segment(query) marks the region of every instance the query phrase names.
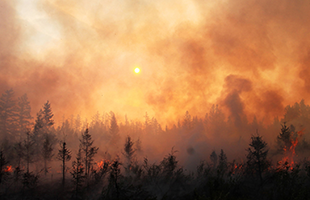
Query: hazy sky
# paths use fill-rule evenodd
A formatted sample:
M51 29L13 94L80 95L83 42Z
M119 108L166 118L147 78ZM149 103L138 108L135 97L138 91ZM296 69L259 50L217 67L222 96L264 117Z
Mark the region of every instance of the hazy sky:
M1 0L0 5L0 80L1 92L13 88L17 96L27 93L34 113L49 99L56 117L60 121L63 115L80 114L86 118L98 112L108 112L112 109L120 118L126 114L131 118L142 118L146 111L166 124L167 118L171 121L184 116L187 109L192 115L204 116L213 104L219 104L226 114L234 117L247 116L250 121L255 114L259 119L270 120L272 117L283 114L284 107L302 99L309 104L310 84L310 40L309 36L310 26L310 1L300 0L217 0L156 0L112 0ZM141 68L141 74L135 74L133 70L137 66Z

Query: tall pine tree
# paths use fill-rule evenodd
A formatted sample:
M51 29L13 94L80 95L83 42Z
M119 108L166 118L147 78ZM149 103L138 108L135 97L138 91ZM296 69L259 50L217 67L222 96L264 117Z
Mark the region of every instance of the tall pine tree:
M26 139L24 141L24 146L23 144L25 152L24 154L24 158L26 162L26 166L27 174L29 174L29 167L30 163L32 163L34 158L35 152L34 146L34 142L31 139L30 133L29 130L26 134ZM36 154L38 154L37 152Z
M110 114L110 125L109 130L111 137L111 142L109 143L116 145L119 141L119 126L118 126L115 114L111 111Z
M228 168L227 157L223 150L222 148L219 156L219 163L217 167L217 173L219 177L219 178L223 178L223 177L226 172Z
M258 178L259 177L261 185L263 182L263 178L262 176L263 172L267 170L270 165L269 161L267 159L268 150L267 148L267 144L264 140L263 142L262 136L256 135L258 136L252 136L251 138L251 142L249 145L250 147L246 150L248 151L247 160L247 171L252 174L257 174Z
M80 191L83 185L85 178L84 173L84 169L85 169L83 165L82 158L82 152L80 148L77 154L76 160L72 162L72 171L70 172L72 176L73 179L72 179L75 189L75 198L77 199L79 196Z
M66 162L69 161L70 161L71 157L71 153L69 149L66 146L66 142L63 142L61 146L61 150L60 148L59 151L57 155L57 159L62 161L62 171L63 177L62 182L64 186L65 184L65 178L66 166Z
M281 131L277 137L277 141L278 149L279 152L283 152L285 148L286 149L289 149L291 147L292 143L291 144L292 136L292 132L288 126L287 127L285 121L281 126Z
M18 129L18 133L20 137L19 139L21 140L22 139L21 137L24 133L28 131L30 127L32 118L31 113L31 108L30 103L28 100L27 94L24 94L24 95L19 98L18 97L17 110Z
M48 101L44 104L43 109L42 109L37 113L37 117L35 121L33 132L33 134L31 138L35 145L36 152L40 152L44 147L44 142L48 136L50 146L52 149L56 142L56 136L53 129L52 129L54 124L53 115L49 101Z
M96 154L99 148L98 147L94 147L93 144L94 140L93 142L91 135L89 133L88 129L87 127L85 131L82 135L82 139L80 139L80 145L81 149L84 154L85 158L84 157L85 167L85 175L89 174L90 169L93 163L92 163L94 155Z
M53 116L54 116L51 109L51 105L48 100L44 105L43 108L43 115L44 127L45 125L47 129L51 128L54 124Z
M127 135L124 147L124 151L123 154L125 157L127 161L127 165L125 167L127 174L128 174L132 166L134 155L136 151L134 148L134 143L129 135L128 137Z
M16 119L17 116L16 111L16 102L14 98L14 93L12 89L6 91L5 92L0 98L0 133L1 133L6 136L9 140L13 140L16 139L15 136L16 130L17 132Z
M48 172L48 162L52 159L53 155L53 146L51 142L51 138L50 140L49 135L46 135L44 140L43 143L42 151L40 152L42 152L42 156L44 161L44 168L45 176Z

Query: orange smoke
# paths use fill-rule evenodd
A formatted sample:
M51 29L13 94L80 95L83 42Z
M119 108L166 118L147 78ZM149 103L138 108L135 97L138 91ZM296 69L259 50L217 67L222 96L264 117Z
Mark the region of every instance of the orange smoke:
M310 28L308 21L310 17L310 5L308 1L275 0L271 2L266 0L258 1L237 0L219 1L169 1L159 0L125 1L120 5L114 1L96 0L90 4L83 0L56 1L52 0L32 1L29 6L29 12L20 1L2 0L0 4L1 27L0 38L0 92L13 88L17 96L27 93L32 106L33 117L47 99L51 102L56 121L60 122L64 116L78 115L89 118L98 111L107 113L111 110L122 116L126 114L131 118L141 118L147 112L165 126L165 123L174 124L187 110L193 115L203 117L212 104L219 104L228 117L237 125L247 120L251 121L255 117L269 124L275 116L282 115L284 106L303 99L309 103L310 96L309 79L310 41L308 35ZM135 66L141 67L141 74L135 77L133 70Z

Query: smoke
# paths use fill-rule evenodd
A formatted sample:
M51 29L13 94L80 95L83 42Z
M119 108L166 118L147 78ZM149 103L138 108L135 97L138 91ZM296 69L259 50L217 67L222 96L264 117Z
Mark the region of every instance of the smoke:
M309 102L309 34L310 26L308 22L310 5L309 1L253 1L240 0L216 1L185 0L179 1L159 1L153 2L148 0L130 1L92 1L78 0L60 1L56 0L30 1L37 14L22 11L21 2L4 0L0 4L1 27L0 34L0 82L0 92L13 88L17 96L27 93L32 105L33 113L37 112L46 100L50 100L57 121L61 121L62 117L79 114L87 118L98 111L108 112L112 110L120 115L127 115L131 118L141 118L147 112L158 119L160 123L171 125L181 118L187 109L193 115L204 116L213 104L219 104L228 118L238 127L246 120L252 121L255 115L258 120L270 123L275 117L283 114L285 105L304 99ZM133 70L138 65L141 69L141 74L134 74Z

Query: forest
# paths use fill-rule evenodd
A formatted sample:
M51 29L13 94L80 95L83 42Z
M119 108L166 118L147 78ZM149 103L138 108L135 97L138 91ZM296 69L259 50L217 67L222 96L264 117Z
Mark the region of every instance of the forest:
M238 119L225 116L218 105L213 105L202 119L185 111L185 116L170 127L162 127L155 118L146 113L142 120L131 120L125 115L123 120L111 111L103 114L97 113L89 120L83 120L79 115L64 119L60 125L55 125L52 102L46 101L35 117L31 116L31 106L26 93L17 99L12 89L4 92L0 99L0 128L1 138L0 161L0 199L114 199L118 200L129 199L159 200L170 199L198 200L229 199L310 199L310 166L309 153L310 107L302 101L293 105L288 105L282 118L275 118L273 123L266 125L255 118L251 121L244 117Z

